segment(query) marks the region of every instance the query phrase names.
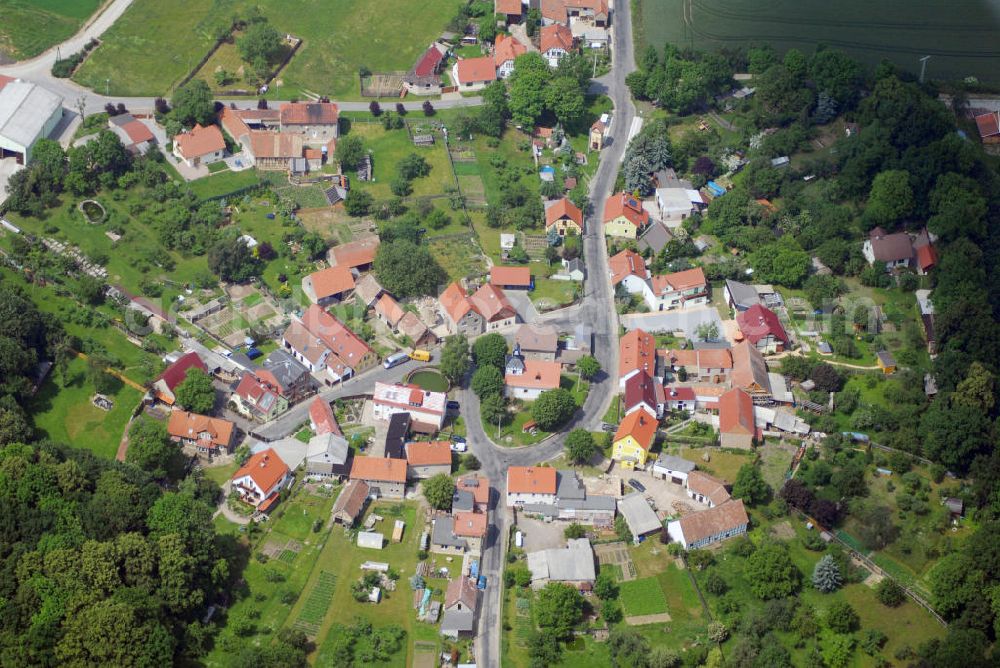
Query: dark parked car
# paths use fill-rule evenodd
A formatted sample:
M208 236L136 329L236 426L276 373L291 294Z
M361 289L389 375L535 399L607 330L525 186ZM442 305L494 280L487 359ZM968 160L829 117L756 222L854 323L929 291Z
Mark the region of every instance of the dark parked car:
M460 409L460 404L458 401L450 400L447 403L447 409L457 411Z
M617 425L611 424L606 422L602 422L601 429L606 432L612 433L617 431Z
M629 486L640 492L645 492L646 490L645 486L636 479L633 478L628 480Z

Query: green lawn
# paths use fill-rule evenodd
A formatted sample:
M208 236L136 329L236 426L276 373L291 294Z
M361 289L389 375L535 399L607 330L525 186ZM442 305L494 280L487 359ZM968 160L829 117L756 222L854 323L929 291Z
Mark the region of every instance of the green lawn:
M105 411L91 404L91 397L97 392L86 377L87 365L83 360L75 359L68 366L68 381L64 386L61 379L50 376L30 403L30 411L34 417L35 424L44 437L79 448L87 449L102 457L114 458L131 414L142 398L141 392L123 384L111 396L115 407L110 411Z
M696 464L698 469L731 483L735 480L737 472L742 465L751 462L750 452L742 453L724 451L714 448L682 448L677 452L671 450L671 454L675 454ZM710 456L710 461L706 462L701 457L707 452Z
M578 282L535 277L535 289L528 294L538 310L544 311L562 307L573 303L580 288Z
M418 12L405 0L346 0L333 4L319 0L230 0L222 4L211 0L137 0L103 37L104 43L75 77L80 84L103 91L109 77L112 95L165 95L210 51L216 31L225 26L234 15L255 4L278 30L302 38L304 43L272 87L271 96L286 100L305 89L337 99L355 99L360 96L358 70L363 67L375 72L406 71L445 28L459 6L459 0L436 0L421 5Z
M206 177L190 182L189 186L194 194L201 199L220 196L248 187L256 185L260 182L260 176L254 168L236 172L229 170L213 173Z
M205 477L215 482L221 486L229 480L239 467L239 463L231 462L218 466L211 466L203 469Z
M34 57L50 47L65 40L75 34L88 17L101 5L100 0L5 0L0 6L0 55L6 55L16 60ZM71 55L63 52L63 58Z
M349 133L362 137L368 150L372 152L373 170L373 181L363 182L352 179L352 185L369 191L377 199L388 199L393 196L390 189L390 182L397 177L396 165L409 154L414 153L424 158L430 166L430 173L425 177L418 178L412 181L412 197L439 195L444 194L447 188L454 188L456 184L450 167L446 150L440 136L433 146L416 146L412 143L406 130L385 130L380 123L366 123L358 121L352 123Z
M656 578L652 577L628 581L620 583L620 597L626 616L637 616L663 613L668 611L667 601L664 592Z

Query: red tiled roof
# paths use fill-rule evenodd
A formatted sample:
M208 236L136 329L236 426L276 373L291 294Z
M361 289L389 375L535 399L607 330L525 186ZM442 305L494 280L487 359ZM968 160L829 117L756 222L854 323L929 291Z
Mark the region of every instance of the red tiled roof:
M476 587L471 579L460 576L450 581L446 590L444 606L446 610L460 603L460 602L471 610L475 610L477 606L477 600L478 592Z
M573 46L573 36L571 30L566 26L558 23L554 23L543 27L540 29L540 50L543 54L552 49L561 49L567 51L571 51Z
M425 77L432 76L436 74L444 58L443 54L436 46L431 45L424 53L415 66L413 72L417 77Z
M287 132L257 131L249 131L250 151L256 159L285 159L303 157L303 137L298 134Z
M730 499L730 495L723 481L701 471L692 471L688 475L686 484L689 490L710 499L713 504L719 505Z
M747 341L742 341L731 349L733 364L731 379L734 387L747 388L757 385L763 391L770 393L770 384L767 372L767 366L762 355L758 349Z
M133 144L137 144L154 141L155 138L151 130L144 124L137 120L133 120L122 126L122 130L124 130Z
M244 135L249 135L251 131L244 118L244 110L233 110L228 107L224 107L220 115L220 120L223 127L233 139L240 141L240 137Z
M512 36L502 34L497 36L495 41L494 60L497 67L508 61L513 61L519 56L527 53L527 48Z
M302 319L302 323L307 330L323 342L342 366L354 368L360 363L364 357L372 352L369 346L341 322L318 306L314 304L307 309ZM327 366L335 369L338 373L344 369L337 369L338 363L333 359L327 359Z
M491 56L485 56L481 57L463 59L458 61L456 66L458 83L463 84L494 81L496 78L496 66L494 60Z
M669 274L653 276L651 280L654 293L658 295L671 291L685 291L697 288L704 288L707 284L706 278L701 267L697 267L690 269Z
M353 269L373 263L379 247L380 241L378 237L371 237L332 247L328 253L328 263L335 266L345 266Z
M484 283L469 299L473 308L484 317L487 322L513 317L517 314L514 308L507 298L503 290L489 283Z
M467 475L456 480L456 489L470 492L473 496L475 504L488 504L489 500L489 480L484 477L476 475Z
M643 403L655 411L657 403L656 381L645 371L641 371L634 375L626 381L624 395L624 406L626 411Z
M512 387L547 390L558 388L560 383L561 364L559 362L528 359L524 361L525 370L523 374L505 374L505 384Z
M346 266L335 266L326 268L311 274L307 277L311 282L317 299L321 300L333 296L342 294L354 289L355 283L352 273Z
M645 281L647 272L645 260L636 252L630 249L626 249L609 258L609 265L611 272L613 285L617 285L629 275L633 275Z
M207 373L208 371L207 367L196 352L188 352L182 356L172 364L157 378L157 381L163 381L167 387L171 392L175 389L177 385L185 379L189 369L193 368L197 368Z
M640 447L648 451L654 442L658 424L656 417L648 412L644 408L640 409L626 415L621 422L612 441L616 442L629 436L633 437Z
M938 257L936 249L931 243L923 246L918 247L916 251L917 262L920 270L925 272L936 265Z
M653 336L640 329L635 329L625 334L620 341L619 370L619 379L632 371L643 370L651 374L655 372L655 340Z
M555 494L557 487L557 477L555 468L547 467L534 467L512 466L508 468L507 485L507 493L522 493Z
M350 475L351 479L405 483L406 479L407 465L405 460L364 456L354 457Z
M335 414L329 402L325 400L321 397L317 396L312 402L309 409L310 419L318 436L328 433L333 433L337 435L342 435L342 432L337 421Z
M339 110L336 104L332 103L308 102L300 102L296 103L285 103L280 106L280 122L283 126L287 124L302 125L332 125L337 123L339 119Z
M531 276L530 269L526 267L494 266L490 272L490 281L493 285L500 286L507 286L530 287L531 283Z
M641 202L628 193L623 192L612 194L605 202L603 221L606 223L623 216L637 227L643 227L649 223L649 213L642 206Z
M975 119L979 133L981 138L991 137L1000 134L1000 111L993 111L988 113L977 115Z
M523 13L521 0L496 0L496 5L495 12L497 13L515 16L519 16Z
M583 215L579 208L574 205L569 199L564 197L558 200L545 210L546 228L550 227L563 218L573 221L578 227L582 229L583 223Z
M773 311L759 304L755 304L745 311L738 313L736 318L740 331L748 341L755 344L761 339L771 335L787 345L789 341L788 337L777 316Z
M440 296L439 301L444 309L452 320L457 323L472 309L472 305L463 289L457 281L448 286Z
M453 531L456 536L465 537L476 537L480 538L485 537L487 530L487 516L484 514L464 511L454 513L454 520Z
M375 312L380 315L388 322L390 326L395 327L404 316L404 311L397 301L389 294L383 292L375 303L374 308Z
M752 398L740 388L734 388L723 394L719 401L720 433L728 434L755 435L755 427Z
M16 80L11 77L0 74L0 91L9 83L10 83Z
M285 476L290 472L288 467L273 449L268 448L251 456L249 460L231 477L233 481L249 476L266 497L274 486Z
M730 349L680 349L658 350L657 354L663 357L666 363L679 367L703 369L730 369L734 366Z
M696 401L696 394L694 389L689 386L671 386L664 389L664 397L665 401Z
M203 126L197 123L191 131L179 134L174 137L174 142L182 156L188 159L205 155L219 151L224 151L226 147L225 141L219 128L215 125Z
M259 405L261 398L268 394L276 395L276 393L266 386L260 379L250 372L245 372L233 393L245 400L249 400Z
M407 463L411 466L437 466L450 465L452 460L451 445L449 441L435 441L431 442L410 442L405 445Z
M178 438L197 441L203 447L213 448L222 447L229 447L235 425L229 421L179 410L175 410L171 412L167 427L167 431L170 436ZM198 435L207 434L204 438Z

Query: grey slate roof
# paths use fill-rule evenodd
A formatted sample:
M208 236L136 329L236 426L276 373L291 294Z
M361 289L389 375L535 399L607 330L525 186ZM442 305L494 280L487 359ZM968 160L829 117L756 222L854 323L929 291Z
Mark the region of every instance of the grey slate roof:
M432 545L437 545L467 549L469 545L464 538L458 537L454 534L454 518L449 515L441 515L436 518L433 524L431 539Z
M474 497L472 493L465 490L457 489L453 496L452 508L452 512L472 512L474 505Z
M737 309L742 310L747 309L756 304L760 304L760 298L758 293L754 286L728 279L726 279L726 286L733 301Z
M635 491L618 501L618 511L625 519L633 536L638 537L660 529L663 525L642 494Z
M528 567L534 580L571 581L593 581L596 577L596 571L594 563L594 554L589 541L585 538L568 540L566 548L547 549L527 554Z
M583 484L572 470L559 470L557 473L557 488L556 495L557 499L576 500L581 500L586 498L586 490Z
M687 473L694 471L696 467L694 463L680 457L661 453L657 459L656 464L664 468L676 471Z
M615 511L616 505L615 497L605 495L589 495L584 499L558 499L556 503L556 507L562 509Z
M454 609L448 609L443 615L440 629L442 634L453 635L469 632L473 630L474 615L473 611L466 609L462 610Z
M646 231L639 239L637 244L640 251L648 249L657 254L667 245L672 238L672 235L664 224L657 222L649 225Z
M263 361L262 368L267 370L273 374L278 382L284 387L292 386L301 380L303 376L308 375L308 369L282 348L278 348L270 353Z

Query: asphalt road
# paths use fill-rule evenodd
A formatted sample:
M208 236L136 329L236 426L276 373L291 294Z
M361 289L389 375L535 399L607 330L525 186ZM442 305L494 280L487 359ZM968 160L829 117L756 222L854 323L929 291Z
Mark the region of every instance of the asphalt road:
M465 389L461 394L470 448L480 461L482 473L490 478L493 503L493 519L480 564L480 572L487 577L488 585L481 602L476 642L477 665L492 668L501 664L501 579L505 561L504 554L512 520L506 505L506 472L509 466L526 466L551 459L562 452L566 431L578 426L594 429L606 411L612 396L617 392L618 323L609 276L602 268L607 266L607 254L600 217L605 199L611 194L635 110L625 83L625 76L635 69L629 1L619 0L613 6L612 70L592 83L591 91L606 94L612 99L615 111L610 136L590 188L590 207L584 239L584 249L588 273L583 301L579 309L549 320L553 325L587 322L594 330L594 353L605 372L592 385L583 408L563 432L538 445L521 448L505 448L492 443L478 419L479 405L474 393Z

